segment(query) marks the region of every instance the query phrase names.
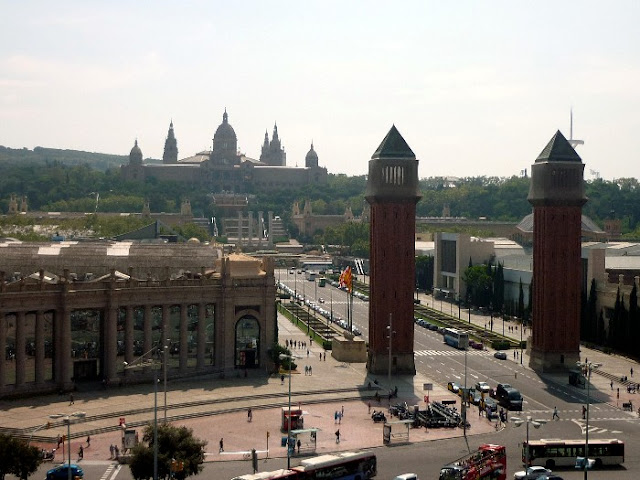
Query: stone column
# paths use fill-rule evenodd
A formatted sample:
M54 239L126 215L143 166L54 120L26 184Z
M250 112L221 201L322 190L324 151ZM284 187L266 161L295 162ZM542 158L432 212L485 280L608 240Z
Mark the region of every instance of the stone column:
M105 327L104 344L104 366L102 370L104 375L104 379L109 383L115 382L116 380L117 343L117 330L118 308L112 306L106 309Z
M180 373L184 373L187 371L188 359L188 324L189 320L188 315L188 304L181 304L180 309L179 341L179 369Z
M57 371L56 381L59 387L64 390L68 390L73 386L73 382L72 378L74 374L73 369L73 359L71 353L72 338L71 337L71 311L66 305L66 301L62 308L56 311L55 329L57 333L55 343L56 347L54 355L56 360L56 373Z
M7 315L4 313L0 313L0 375L0 391L3 390L6 383L6 337Z
M22 386L25 381L26 355L25 348L25 325L26 317L25 312L20 311L16 315L16 342L15 346L16 354L15 362L16 382L16 387Z
M134 337L134 309L132 305L127 305L125 313L125 339L124 337L125 345L125 362L131 363L134 359L134 349L133 345Z
M198 306L198 314L197 337L197 369L201 370L205 368L205 361L206 339L206 304L200 303Z
M243 239L242 235L243 229L242 227L243 223L243 216L241 211L239 211L238 214L238 229L237 240L237 244L238 248L243 246Z
M264 233L264 223L263 212L259 210L258 215L258 248L260 249L262 246L262 241Z
M273 248L273 220L274 222L273 215L273 211L268 211L268 248L271 249Z
M247 243L248 247L253 245L253 235L254 237L253 230L253 211L249 211L248 214L248 239Z
M36 311L35 336L35 380L36 384L41 384L44 382L45 364L45 347L44 316L44 312L40 310Z
M152 305L145 305L144 308L143 334L143 353L148 352L152 347L152 325L153 321L152 312Z
M162 305L162 335L160 341L160 345L164 345L167 340L171 338L171 334L169 325L170 323L170 305Z

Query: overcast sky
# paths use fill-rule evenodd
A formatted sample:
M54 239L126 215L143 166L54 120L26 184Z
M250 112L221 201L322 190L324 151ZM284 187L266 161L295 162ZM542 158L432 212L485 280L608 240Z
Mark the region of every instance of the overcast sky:
M258 159L265 131L271 135L276 121L289 166L302 165L312 140L320 162L330 173L367 174L369 158L394 123L420 160L419 176L514 176L530 166L558 128L568 139L571 107L574 113L573 136L586 142L577 149L586 165L585 178L639 177L640 123L640 1L541 0L533 1L301 1L161 1L0 1L0 145L16 148L42 146L127 155L136 137L145 157L161 158L169 123L173 119L181 159L208 148L226 107L241 152Z

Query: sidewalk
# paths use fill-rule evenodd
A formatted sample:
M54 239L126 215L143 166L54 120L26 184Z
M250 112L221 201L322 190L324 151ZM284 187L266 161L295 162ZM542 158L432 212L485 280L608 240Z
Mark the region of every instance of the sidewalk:
M253 447L262 452L267 450L267 431L269 457L286 457L286 449L281 446L281 438L287 436L280 429L282 407L288 406L288 375L282 383L279 376L267 377L263 371L250 371L248 377L220 379L212 376L181 381L169 380L167 395L167 421L192 428L197 437L207 440L207 461L238 460ZM387 385L387 377L367 375L365 364L347 364L335 361L328 350L325 361L320 360L321 347L313 343L307 357L307 348L292 349L299 369L291 375L292 405L301 407L304 412L305 428L319 428L315 454L382 446L382 424L372 422L369 411L384 409L389 421L387 391L398 386L398 398L392 400L392 404L404 402L425 408L423 384L431 381L421 375L394 377L394 385ZM16 428L27 434L34 432L32 444L49 449L56 446L56 437L67 433L67 426L57 423L50 429L44 428L51 414L81 411L86 413L86 420L71 425L71 442L72 462L77 459L79 447L84 447L84 462L110 461L110 445L121 445L121 430L118 426L121 418L142 437L143 426L153 421L154 394L152 385L139 385L75 394L74 405L69 405L69 397L55 395L19 400L0 400L0 428ZM410 429L409 442L418 442L464 435L462 429L422 429ZM287 340L308 341L308 337L283 317L279 316L279 331L281 344ZM468 418L471 424L468 435L494 431L495 424L476 416L474 407ZM460 399L436 383L430 394L430 401ZM161 384L158 396L158 423L164 420L164 397ZM366 388L377 379L380 385L380 405L372 398L376 390ZM345 416L339 425L335 423L334 414L344 407ZM220 438L224 439L224 454L217 452ZM336 445L334 432L340 428L340 444ZM62 446L56 453L56 462L62 461ZM252 422L248 421L247 410L251 406L253 414ZM306 365L312 367L312 375L304 375ZM87 435L91 435L91 445L87 447ZM263 459L265 452L259 454Z

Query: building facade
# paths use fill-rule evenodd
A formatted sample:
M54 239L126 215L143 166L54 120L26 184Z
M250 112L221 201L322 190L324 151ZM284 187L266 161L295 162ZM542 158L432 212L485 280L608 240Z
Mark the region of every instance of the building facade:
M152 378L154 369L126 370L124 362L133 363L140 357L166 363L168 377L179 377L215 373L224 374L236 369L267 368L269 364L267 351L276 339L275 284L272 259L256 259L243 255L218 256L206 246L180 245L151 246L138 245L135 253L126 254L127 243L110 242L103 253L94 252L91 263L87 255L73 255L86 245L29 244L37 250L30 256L8 244L4 250L15 266L21 257L25 274L0 272L0 350L6 353L0 361L0 396L72 390L80 383L101 382L109 386ZM38 272L26 275L34 259L40 259ZM108 265L109 273L101 274L101 265ZM117 267L130 264L127 274ZM71 268L57 269L59 263L66 263ZM67 257L67 262L60 262L60 257Z
M414 349L414 305L413 298L415 283L415 222L416 204L420 198L418 178L418 160L394 125L371 158L365 197L370 206L370 279L369 322L369 349L367 363L368 371L375 374L415 374Z
M145 164L137 139L131 151L128 164L121 167L121 177L128 181L143 181L147 178L154 178L160 180L184 182L194 184L205 185L214 193L223 192L244 193L259 190L278 188L294 188L314 184L324 184L327 180L327 168L319 166L317 154L312 146L305 159L305 167L286 167L286 155L275 125L271 141L266 132L259 161L238 153L238 143L235 131L229 122L228 115L225 109L222 122L218 127L213 138L211 150L201 152L189 157L178 159L178 151L173 122L171 122L165 143L162 164Z

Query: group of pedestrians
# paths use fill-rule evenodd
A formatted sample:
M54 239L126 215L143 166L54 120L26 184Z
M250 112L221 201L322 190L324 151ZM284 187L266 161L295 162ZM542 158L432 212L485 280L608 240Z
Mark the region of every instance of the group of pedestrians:
M118 459L119 457L120 451L117 445L111 444L109 448L110 448L110 458L113 459Z
M285 344L287 348L298 349L306 349L307 347L307 341L295 340L291 340L285 339Z
M344 415L344 406L342 406L340 411L336 410L334 413L334 424L341 424L342 419Z
M305 366L305 376L310 375L308 376L312 375L312 367L310 366Z

